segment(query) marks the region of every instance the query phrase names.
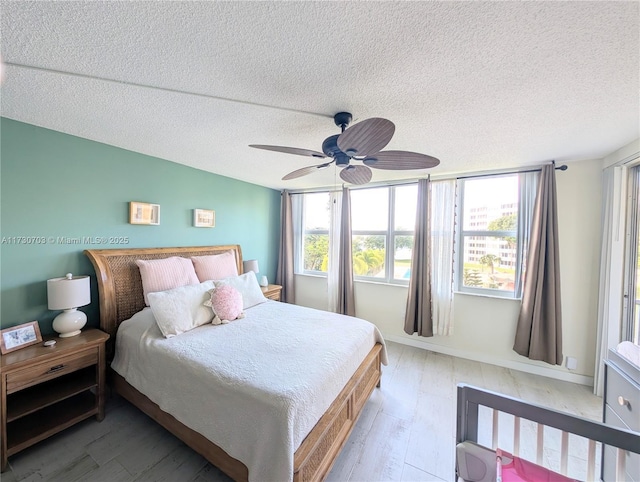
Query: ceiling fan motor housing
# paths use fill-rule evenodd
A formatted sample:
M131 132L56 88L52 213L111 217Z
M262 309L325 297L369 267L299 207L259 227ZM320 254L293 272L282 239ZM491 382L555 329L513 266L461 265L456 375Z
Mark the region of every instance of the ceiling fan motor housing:
M325 155L331 158L334 158L336 162L336 165L340 166L349 165L350 156L341 151L337 144L337 140L340 135L334 135L329 137L324 141L322 145L322 149Z
M349 165L351 156L345 153L338 147L337 142L340 135L334 135L329 137L323 142L322 147L323 153L329 157L334 158L337 166L345 166ZM352 114L348 112L340 112L334 115L334 121L337 126L341 127L343 133L352 120Z
M337 144L337 140L340 135L333 135L324 140L322 146L322 150L326 156L332 158L338 154L342 153Z

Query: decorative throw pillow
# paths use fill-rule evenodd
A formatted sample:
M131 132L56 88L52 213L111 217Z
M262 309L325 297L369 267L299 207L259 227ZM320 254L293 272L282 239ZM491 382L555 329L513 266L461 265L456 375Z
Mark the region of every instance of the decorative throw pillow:
M211 291L210 299L203 304L212 308L214 314L214 318L212 324L216 325L221 323L224 324L236 319L244 318L242 296L239 291L231 286L227 285L215 289Z
M250 271L240 276L226 278L222 280L214 281L216 288L228 285L234 287L241 293L243 302L243 310L267 301L259 285L254 271Z
M219 280L227 277L239 275L234 251L228 251L218 255L195 256L191 258L198 278L201 282L208 280Z
M142 282L145 304L149 307L148 293L164 291L187 285L200 284L192 263L190 259L179 257L170 257L168 258L153 260L135 260L140 271Z
M148 297L153 315L160 330L166 338L175 336L212 321L213 315L211 311L204 306L204 302L210 297L209 293L214 287L213 281L209 281L199 284L182 286L171 290L149 293Z

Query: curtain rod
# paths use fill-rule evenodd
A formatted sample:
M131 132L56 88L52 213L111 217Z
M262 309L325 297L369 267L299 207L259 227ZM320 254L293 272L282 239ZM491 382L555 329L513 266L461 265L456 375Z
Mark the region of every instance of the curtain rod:
M473 178L477 178L503 175L524 173L533 172L540 172L543 168L534 168L536 169L521 170L507 171L495 173L489 173L473 175L461 176L455 177L456 180ZM567 165L563 165L555 167L555 162L553 162L555 170L567 171L568 167Z
M351 190L355 190L370 189L388 186L398 186L403 185L416 184L420 178L410 180L388 181L381 181L373 183L369 183L365 186L361 186L355 185L349 188ZM305 189L287 190L291 194L318 193L340 191L345 183L343 183L338 187L322 187ZM281 192L285 191L287 189L282 189Z
M433 181L456 179L456 180L494 176L533 172L537 172L541 171L541 168L536 168L534 169L505 171L481 174L462 176L437 178ZM395 186L412 184L416 184L420 178L401 181L383 181L376 183L371 183L364 187L352 187L351 189L357 190L360 189L369 189L387 186ZM287 190L291 194L318 193L331 192L342 189L340 188L321 187L323 188L317 188L294 190ZM554 168L557 170L566 171L569 167L565 164Z

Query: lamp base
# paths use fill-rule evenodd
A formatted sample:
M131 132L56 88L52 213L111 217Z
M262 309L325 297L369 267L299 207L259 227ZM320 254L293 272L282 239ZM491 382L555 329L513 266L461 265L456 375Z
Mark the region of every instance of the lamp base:
M67 333L63 333L59 334L59 337L62 338L76 336L80 334L81 332L81 330L77 330Z
M86 325L87 318L85 313L77 310L77 308L65 310L54 319L52 327L59 335L62 338L75 336L81 333L81 329Z

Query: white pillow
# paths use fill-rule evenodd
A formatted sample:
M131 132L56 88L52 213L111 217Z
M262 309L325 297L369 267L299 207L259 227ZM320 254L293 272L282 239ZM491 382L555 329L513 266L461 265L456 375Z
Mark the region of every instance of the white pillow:
M183 333L204 324L211 322L213 318L212 310L203 305L210 297L209 291L214 288L214 281L207 281L202 283L193 285L187 285L165 291L149 293L148 297L150 306L159 328L165 337L169 338Z
M267 301L259 285L255 274L252 270L239 276L226 278L222 280L214 281L216 287L227 285L232 286L241 293L243 301L243 309L246 309L261 303Z

